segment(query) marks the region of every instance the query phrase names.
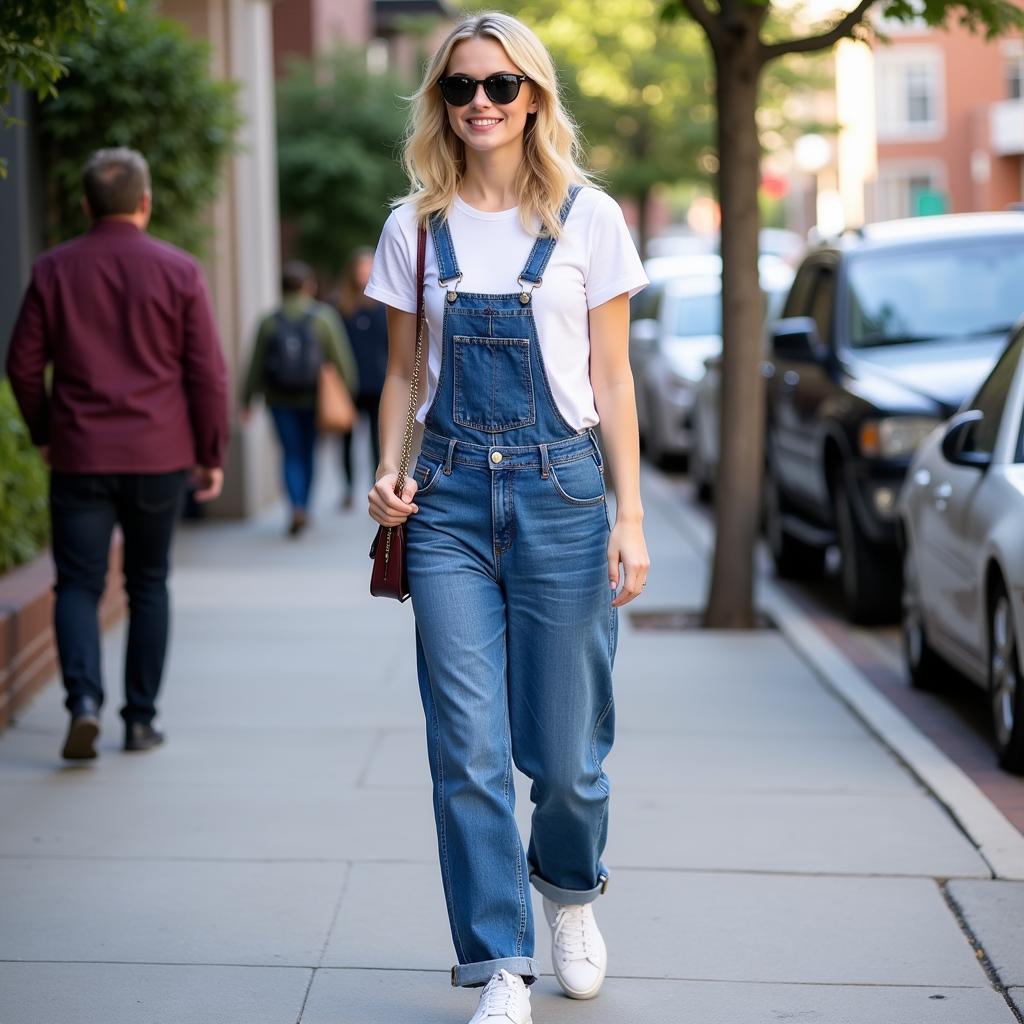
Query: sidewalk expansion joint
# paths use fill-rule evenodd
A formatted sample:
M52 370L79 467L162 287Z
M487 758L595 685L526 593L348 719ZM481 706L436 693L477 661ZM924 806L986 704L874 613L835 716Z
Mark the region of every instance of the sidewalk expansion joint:
M1024 1024L1024 1017L1009 994L1007 987L1001 980L995 967L976 933L970 925L955 898L949 890L946 881L941 881L939 887L942 897L965 937L971 946L977 960L993 988L999 993L1018 1022Z

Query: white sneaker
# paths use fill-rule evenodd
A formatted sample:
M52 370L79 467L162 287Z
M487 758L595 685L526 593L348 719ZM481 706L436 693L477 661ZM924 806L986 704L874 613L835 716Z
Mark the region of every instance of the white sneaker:
M554 973L565 994L572 998L586 1000L597 995L603 983L607 969L607 949L594 915L592 905L559 905L544 897L543 903L545 915L552 932L552 953Z
M532 1024L529 989L520 977L502 969L492 977L482 992L478 1008L469 1024Z

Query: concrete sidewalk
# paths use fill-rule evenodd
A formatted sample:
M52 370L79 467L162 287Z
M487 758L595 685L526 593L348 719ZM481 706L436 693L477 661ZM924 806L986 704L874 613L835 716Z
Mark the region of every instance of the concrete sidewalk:
M89 767L62 767L56 756L65 725L59 687L53 684L0 740L0 1024L459 1024L471 1016L476 998L447 984L453 958L440 885L414 664L411 608L367 597L369 524L360 511L344 515L325 508L314 530L297 544L280 538L281 513L250 525L211 525L182 532L174 581L176 628L162 710L170 744L150 756L119 753L120 633L107 641L109 691L102 759ZM755 1024L791 1020L844 1024L1008 1024L1019 1018L990 981L948 899L965 892L996 922L1004 984L1024 984L1007 908L1020 887L992 880L988 865L939 804L810 670L780 633L638 632L623 615L617 677L618 742L608 766L614 790L607 861L614 877L598 911L610 948L610 975L602 996L592 1004L566 1001L548 975L534 989L535 1024ZM677 526L685 511L650 493L646 504L654 570L639 610L700 606L706 567ZM519 786L521 821L528 822L527 788ZM537 954L548 963L545 934Z

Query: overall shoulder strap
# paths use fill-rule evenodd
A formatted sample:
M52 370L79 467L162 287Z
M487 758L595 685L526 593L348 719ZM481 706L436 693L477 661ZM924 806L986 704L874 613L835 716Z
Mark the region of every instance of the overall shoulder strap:
M462 275L459 269L456 255L447 220L436 214L430 218L430 231L433 242L438 271L438 282L443 285L451 281L459 279Z
M542 235L535 242L532 248L525 267L520 275L520 281L528 282L536 287L541 284L544 272L557 243L557 239ZM583 186L575 184L570 187L559 213L560 224L564 226L575 201Z

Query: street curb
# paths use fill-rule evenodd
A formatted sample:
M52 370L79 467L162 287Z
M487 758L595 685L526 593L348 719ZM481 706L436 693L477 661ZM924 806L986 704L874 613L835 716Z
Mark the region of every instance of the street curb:
M773 618L788 642L813 668L825 684L837 694L865 724L910 769L945 808L976 847L997 879L1024 880L1024 838L964 771L885 698L832 641L768 578L757 579L762 598L760 604ZM699 555L710 556L714 534L710 525L691 515L661 477L645 471L642 485L661 504L670 504L674 514L668 517Z

